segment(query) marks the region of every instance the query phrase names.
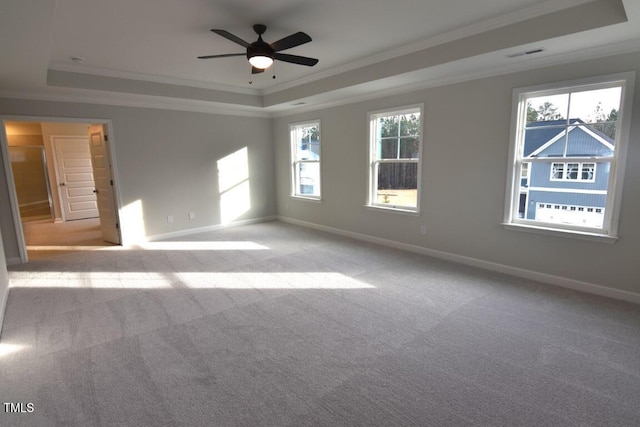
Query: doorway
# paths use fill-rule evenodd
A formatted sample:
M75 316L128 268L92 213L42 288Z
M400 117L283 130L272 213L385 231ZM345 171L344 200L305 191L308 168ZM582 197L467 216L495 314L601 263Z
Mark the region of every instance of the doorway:
M47 121L21 118L17 120L3 120L4 130L2 144L6 145L9 161L5 163L5 172L12 196L11 201L21 261L51 257L84 250L94 250L120 244L118 212L110 149L109 122L85 121ZM98 188L95 174L101 183L106 175L109 185Z

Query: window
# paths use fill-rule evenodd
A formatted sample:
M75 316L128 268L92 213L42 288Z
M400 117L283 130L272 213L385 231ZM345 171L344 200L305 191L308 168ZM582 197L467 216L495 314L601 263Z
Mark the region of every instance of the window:
M595 182L595 175L596 163L553 163L551 170L551 181L572 181ZM529 166L526 163L522 166Z
M320 121L308 122L310 123L294 124L290 125L291 152L292 172L292 196L313 199L321 199L320 172Z
M374 113L369 113L370 135L370 148L369 191L368 202L369 206L417 212L419 204L419 191L422 123L421 118L422 106L414 106L401 109Z
M514 90L512 137L505 209L505 226L524 227L550 232L559 231L595 238L616 237L619 211L630 122L629 114L635 77L633 72L576 81Z

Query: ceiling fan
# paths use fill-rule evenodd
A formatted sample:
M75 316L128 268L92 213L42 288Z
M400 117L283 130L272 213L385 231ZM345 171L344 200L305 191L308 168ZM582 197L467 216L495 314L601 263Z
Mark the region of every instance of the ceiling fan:
M218 29L211 29L211 31L221 36L246 48L246 53L239 53L199 56L198 59L206 59L227 57L242 56L246 55L252 67L252 74L261 73L272 65L274 60L278 60L295 64L310 66L314 66L318 63L318 59L314 58L280 53L281 51L295 47L312 41L311 37L303 32L298 32L283 38L270 44L261 39L266 30L266 26L261 24L257 24L252 27L258 35L258 39L254 43L249 43L234 35L224 30Z

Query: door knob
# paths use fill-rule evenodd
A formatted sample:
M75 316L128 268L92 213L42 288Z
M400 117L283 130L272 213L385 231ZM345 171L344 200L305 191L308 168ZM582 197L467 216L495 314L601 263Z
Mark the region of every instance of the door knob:
M60 186L66 186L66 184L67 183L64 182L60 183Z
M98 194L99 193L98 189L94 189L93 192L93 193Z

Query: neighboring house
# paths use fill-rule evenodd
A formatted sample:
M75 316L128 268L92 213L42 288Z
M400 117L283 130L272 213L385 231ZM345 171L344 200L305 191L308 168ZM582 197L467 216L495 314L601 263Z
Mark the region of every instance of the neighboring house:
M570 126L565 130L566 119L552 121L534 122L528 124L525 136L523 157L532 159L546 158L550 161L524 163L521 176L519 216L523 218L545 222L558 223L595 227L602 227L606 202L606 195L609 179L609 164L585 161L585 157L596 156L614 156L614 140L578 118L569 120ZM572 162L572 157L581 159Z

